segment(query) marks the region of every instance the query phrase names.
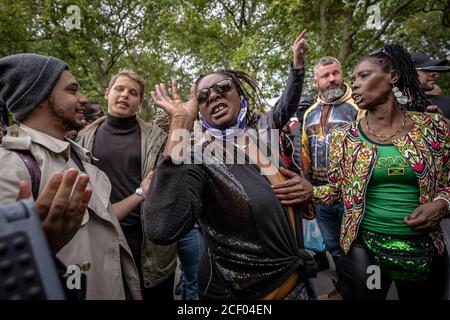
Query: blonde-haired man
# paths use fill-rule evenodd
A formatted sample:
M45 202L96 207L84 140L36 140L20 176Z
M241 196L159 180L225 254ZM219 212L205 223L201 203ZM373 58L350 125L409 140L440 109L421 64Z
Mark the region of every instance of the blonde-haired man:
M136 115L143 102L144 90L144 79L135 72L124 68L112 77L104 93L108 106L107 114L86 127L79 135L78 140L80 144L92 152L93 157L97 160L93 163L106 173L111 182L112 187L110 199L135 260L141 279L141 288L144 299L174 299L172 294L176 262L176 245L166 246L158 246L150 242L142 231L142 204L151 181L152 170L155 166L157 158L164 148L167 136L161 129L145 122Z

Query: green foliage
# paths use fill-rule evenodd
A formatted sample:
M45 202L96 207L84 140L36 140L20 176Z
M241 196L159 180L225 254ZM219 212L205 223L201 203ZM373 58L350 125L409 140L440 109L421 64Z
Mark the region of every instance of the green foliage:
M403 44L412 51L423 51L435 57L444 58L450 54L449 27L449 2L440 0L429 1L411 0L310 1L294 0L195 0L189 1L177 0L37 0L2 0L0 4L0 56L21 52L32 52L55 56L67 62L80 83L86 96L104 102L103 92L111 76L122 67L132 68L145 77L147 92L158 82L170 83L171 78L178 78L185 97L194 78L204 72L220 68L234 68L246 71L256 77L267 99L276 97L282 90L292 56L291 47L296 36L305 28L309 30L308 41L310 48L306 61L308 72L304 92L311 96L315 95L312 83L312 67L317 59L325 55L334 55L342 61L346 75L349 76L357 60L369 51L386 43L396 42ZM70 5L78 5L81 11L81 28L70 30L65 20L72 14L66 11ZM380 29L368 29L367 22L372 13L367 10L371 4L379 5L381 15ZM446 93L450 92L450 81L448 75L440 76L439 83ZM143 111L142 117L150 119L154 111L151 106Z

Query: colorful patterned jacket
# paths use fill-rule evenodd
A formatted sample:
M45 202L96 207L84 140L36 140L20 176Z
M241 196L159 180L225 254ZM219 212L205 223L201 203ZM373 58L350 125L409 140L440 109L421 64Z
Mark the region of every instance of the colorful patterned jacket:
M344 202L345 210L341 226L340 237L340 243L345 253L348 253L354 240L357 236L359 227L364 215L366 190L378 155L377 145L368 145L360 139L358 133L359 120L354 122L335 129L332 134L332 141L330 149L329 184L322 186L314 187L314 202L330 205ZM409 162L417 176L420 194L420 203L422 204L433 201L437 196L450 199L450 165L449 161L450 153L450 138L449 126L440 115L427 113L407 112L408 116L414 121L413 129L404 136L394 140L393 144ZM444 248L443 234L440 229L430 232L436 248L441 255Z

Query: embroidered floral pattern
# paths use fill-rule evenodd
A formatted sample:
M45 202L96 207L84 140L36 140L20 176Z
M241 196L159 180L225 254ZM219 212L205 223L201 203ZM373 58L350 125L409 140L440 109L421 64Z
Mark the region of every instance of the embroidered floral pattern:
M358 121L353 123L334 129L330 149L330 161L328 175L329 184L314 188L314 202L330 205L343 202L345 207L344 217L341 226L340 243L346 254L357 235L358 229L363 217L366 190L378 153L377 146L365 144L358 136ZM408 161L416 174L418 180L421 204L428 202L439 196L450 199L450 165L449 161L450 153L450 135L449 126L439 114L408 112L408 116L414 121L414 128L405 136L395 140L393 144ZM443 233L439 230L431 233L438 252L442 253L444 248Z

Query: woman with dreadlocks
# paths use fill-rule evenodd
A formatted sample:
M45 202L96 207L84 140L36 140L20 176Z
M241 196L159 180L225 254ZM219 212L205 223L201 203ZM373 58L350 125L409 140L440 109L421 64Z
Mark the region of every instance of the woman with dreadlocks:
M243 72L228 70L217 71L201 76L192 87L189 102L182 102L175 82L172 83L172 98L168 94L163 85L157 85L151 96L156 105L164 109L172 118L168 141L163 157L155 170L155 177L144 207L147 235L156 243L173 243L190 231L197 220L205 236L206 249L201 259L198 275L198 291L200 299L303 299L307 298L305 280L314 275L315 267L313 259L303 248L300 214L295 214L292 206L303 201L305 192L299 178L293 173L287 170L272 172L270 177L262 175L261 160L226 163L216 160L221 148L216 148L214 155L204 151L211 146L219 147L223 144L233 145L232 158L250 159L258 149L259 136L252 135L250 129L280 129L297 110L304 76L303 58L307 48L303 32L296 40L293 47L294 59L287 86L278 104L269 113L263 113L260 90L252 78ZM179 156L180 144L188 143L193 124L199 112L203 128L201 151L204 158L191 164L181 163ZM282 173L287 175L286 187L275 192L270 185L284 180ZM186 139L179 142L180 136Z
M448 125L440 114L424 113L426 98L421 90L417 74L409 54L401 45L387 45L359 61L352 74L352 97L359 108L366 111L365 118L337 129L333 132L330 150L329 185L314 187L314 202L328 204L344 202L345 210L341 228L340 242L345 254L342 260L342 272L339 290L345 299L385 299L391 283L395 282L400 299L422 299L443 298L446 274L443 256L446 250L439 224L442 218L449 216L450 139Z

